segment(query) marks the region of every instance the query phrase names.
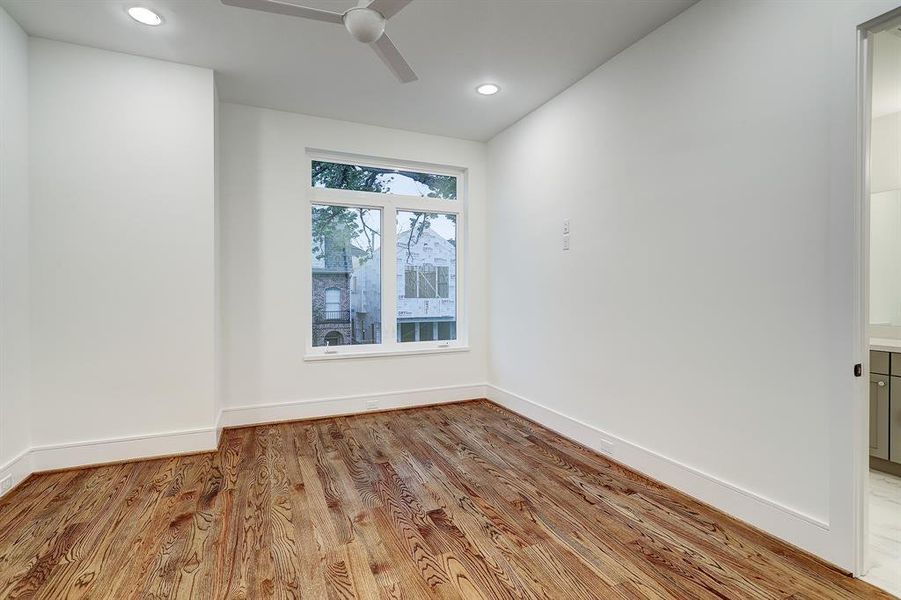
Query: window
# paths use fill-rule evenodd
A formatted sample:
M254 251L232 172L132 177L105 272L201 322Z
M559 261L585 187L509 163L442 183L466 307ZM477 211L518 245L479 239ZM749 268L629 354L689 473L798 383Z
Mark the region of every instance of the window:
M449 268L445 266L438 266L436 269L437 291L437 297L442 298L449 298Z
M457 199L456 176L340 163L313 160L312 165L312 183L314 187L319 187L412 196L447 199Z
M443 322L438 322L437 324L438 340L450 340L455 339L455 323L450 321L445 321Z
M313 204L312 209L312 346L338 346L377 343L378 337L366 334L372 330L373 325L381 323L381 262L380 247L381 213L379 209Z
M449 298L450 289L449 284L449 266L436 266L426 263L422 265L405 265L405 298Z
M398 328L399 341L404 342L410 342L417 341L416 328L416 323L401 323Z
M397 300L397 320L399 333L404 324L416 324L414 340L398 334L398 342L418 341L451 340L456 338L456 312L457 214L405 211L398 211L396 223L397 262L404 265L404 295ZM445 323L441 327L439 333L439 323Z
M419 292L417 297L422 298L433 298L437 297L437 276L435 268L433 265L426 263L419 267L419 275L418 280Z
M413 298L418 297L418 271L414 265L405 265L405 291L404 298Z
M326 320L336 320L339 316L341 305L341 291L337 288L328 288L325 292L325 306Z
M460 317L458 299L462 289L462 267L458 260L466 202L459 196L461 175L453 169L406 168L374 161L357 164L346 159L331 160L321 157L311 159L311 234L312 290L311 335L307 351L314 359L317 354L347 354L355 345L352 354L460 346L457 323ZM394 237L383 245L382 238L386 229Z

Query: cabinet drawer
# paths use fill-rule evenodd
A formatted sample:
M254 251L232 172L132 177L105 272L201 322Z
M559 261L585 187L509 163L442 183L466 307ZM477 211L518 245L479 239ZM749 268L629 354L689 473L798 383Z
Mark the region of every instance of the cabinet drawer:
M888 375L890 374L890 353L882 351L873 351L871 350L869 354L870 364L870 372L879 374ZM897 355L897 361L896 359L898 373L892 373L893 374L901 376L901 355Z

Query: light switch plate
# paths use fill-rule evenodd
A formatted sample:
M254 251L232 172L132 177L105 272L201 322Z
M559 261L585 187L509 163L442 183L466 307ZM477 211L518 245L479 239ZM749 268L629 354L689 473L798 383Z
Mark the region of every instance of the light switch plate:
M565 234L563 237L563 250L566 250L565 251L570 249L570 238L569 234Z
M570 219L564 219L563 224L563 234L569 234L570 232Z

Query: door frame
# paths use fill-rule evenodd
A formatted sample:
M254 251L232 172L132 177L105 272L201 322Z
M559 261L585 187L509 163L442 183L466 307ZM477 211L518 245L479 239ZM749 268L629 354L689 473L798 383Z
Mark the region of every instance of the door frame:
M859 577L865 574L869 566L868 536L869 514L868 492L869 484L869 314L870 278L870 159L873 35L886 29L890 22L901 19L901 6L858 26L857 33L857 132L855 148L854 199L858 221L855 225L856 255L854 279L858 292L854 296L854 322L855 354L862 357L863 372L855 387L852 459L852 495L853 575Z

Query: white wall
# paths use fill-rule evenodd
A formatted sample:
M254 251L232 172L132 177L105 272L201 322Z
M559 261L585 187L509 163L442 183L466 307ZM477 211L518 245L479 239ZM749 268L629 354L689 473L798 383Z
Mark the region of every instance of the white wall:
M886 191L901 189L901 112L887 114L873 119L871 129L870 189L873 194L881 193Z
M221 196L223 224L223 303L226 327L224 334L224 390L229 422L313 415L309 401L447 387L456 388L439 394L432 399L450 399L455 393L468 397L473 390L455 387L484 383L487 370L485 276L486 234L485 149L484 144L223 103L221 110ZM470 351L454 354L390 357L304 362L304 348L310 321L310 243L303 219L309 208L310 169L307 148L463 167L469 169L469 260L467 275L469 291ZM326 405L343 410L362 410L363 401ZM398 398L386 397L384 402L394 404ZM419 402L433 397L419 394ZM250 406L260 410L233 410Z
M183 444L170 441L159 449L173 452L207 444L188 435L195 430L211 431L215 424L215 254L214 79L210 70L34 38L30 39L32 254L32 286L34 441L40 453L45 445L186 431ZM134 452L154 453L146 445Z
M870 238L871 247L870 258L870 315L871 333L876 337L901 337L901 190L896 189L871 195L870 211L871 215Z
M896 2L701 2L637 43L490 142L490 379L494 396L597 446L614 441L613 455L845 567L853 567L851 486L854 385L850 365L861 360L853 325L855 228L854 188L856 25L895 7ZM572 251L561 251L562 219L572 218Z
M20 27L0 7L0 479L11 473L16 483L27 474L28 467L18 458L30 445L29 363L30 359L29 309L29 217L28 194L28 70L27 37Z
M870 332L873 337L901 337L901 111L901 85L898 80L901 69L901 38L890 30L875 35L873 41L872 90L872 120L870 144L870 188L871 192L870 215Z

